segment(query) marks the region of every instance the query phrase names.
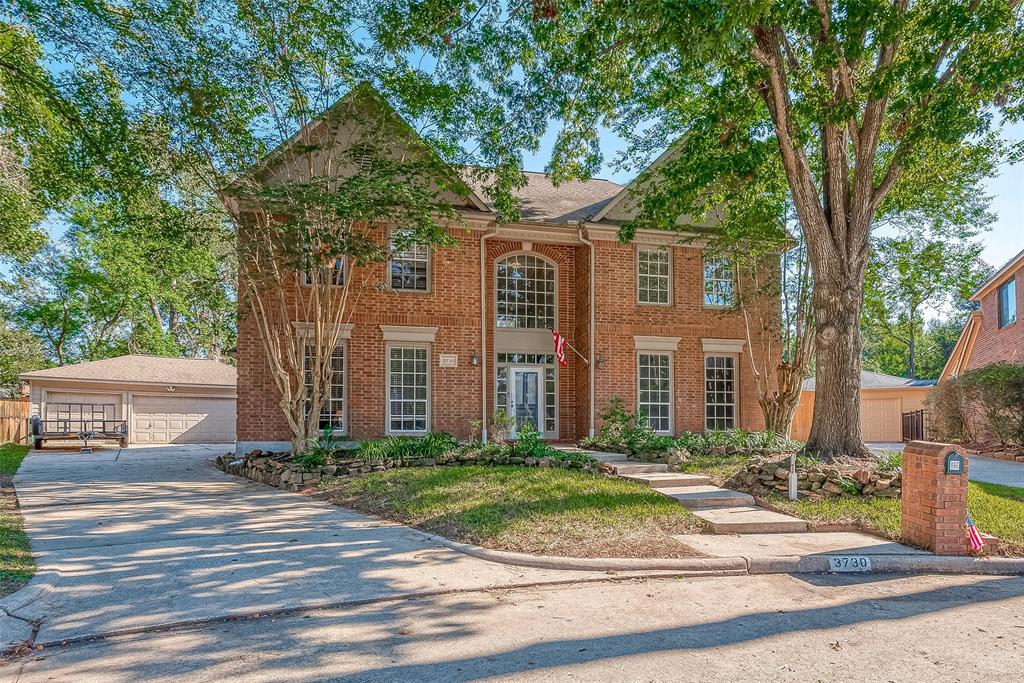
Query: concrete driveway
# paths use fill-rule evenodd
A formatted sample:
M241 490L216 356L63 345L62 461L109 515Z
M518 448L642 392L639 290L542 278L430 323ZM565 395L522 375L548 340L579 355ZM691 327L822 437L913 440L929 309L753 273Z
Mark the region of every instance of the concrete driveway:
M475 559L439 545L419 532L223 474L212 466L212 459L226 450L224 446L194 446L135 448L94 453L30 453L14 481L41 578L57 577L53 589L18 612L20 616L41 621L35 643L42 644L268 611L355 602L392 596L571 580L599 575L592 572L551 571L507 566Z

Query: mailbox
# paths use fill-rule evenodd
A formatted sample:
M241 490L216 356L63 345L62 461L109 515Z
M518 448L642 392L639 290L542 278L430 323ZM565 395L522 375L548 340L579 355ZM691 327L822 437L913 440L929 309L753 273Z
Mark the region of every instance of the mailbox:
M947 474L958 475L963 473L964 469L964 461L962 455L954 451L946 455L945 462L945 473Z

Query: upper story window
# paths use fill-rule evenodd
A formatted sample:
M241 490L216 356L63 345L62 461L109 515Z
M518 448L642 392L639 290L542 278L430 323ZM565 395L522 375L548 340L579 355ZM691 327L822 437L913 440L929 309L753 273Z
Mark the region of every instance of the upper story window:
M548 329L555 327L556 311L556 268L543 258L530 254L519 254L504 258L497 263L496 274L496 326L507 328Z
M335 261L330 271L331 275L331 284L336 286L343 287L345 283L345 276L344 259L338 257ZM314 274L306 270L303 277L303 281L305 285L310 286L313 284L313 280Z
M390 245L391 256L390 269L390 284L393 289L401 291L412 291L425 292L429 291L429 279L430 251L425 245L409 242L407 232L397 230L391 232Z
M671 263L669 250L663 247L659 248L642 247L638 249L637 256L638 302L644 304L670 305L671 300Z
M1014 278L999 287L998 292L998 321L1000 329L1016 321L1016 283Z
M734 299L734 269L730 259L705 257L704 262L704 305L711 307L727 307L733 305Z

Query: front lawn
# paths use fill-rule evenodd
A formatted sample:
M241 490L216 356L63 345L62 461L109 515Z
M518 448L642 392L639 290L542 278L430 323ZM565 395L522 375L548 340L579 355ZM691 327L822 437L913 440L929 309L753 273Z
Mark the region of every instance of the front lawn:
M751 456L747 453L737 453L730 455L698 454L691 454L686 461L679 465L680 471L687 473L702 474L710 476L716 485L720 485L745 469L746 465L751 462Z
M772 492L767 497L769 502L782 511L815 523L851 525L874 529L893 539L900 537L900 500L869 497L822 498L814 501L806 500L790 501L783 495ZM1000 537L1004 553L1024 556L1024 489L981 482L969 482L968 501L969 511L980 531Z
M7 595L17 590L29 580L34 573L34 564L29 548L28 539L24 532L22 518L18 508L16 495L11 481L28 450L28 446L13 444L2 444L0 448L0 596Z
M361 510L442 536L495 549L540 554L582 557L687 557L699 554L671 537L676 534L699 533L704 524L675 501L635 482L558 468L543 468L463 466L457 467L401 468L325 483L315 495L336 504Z

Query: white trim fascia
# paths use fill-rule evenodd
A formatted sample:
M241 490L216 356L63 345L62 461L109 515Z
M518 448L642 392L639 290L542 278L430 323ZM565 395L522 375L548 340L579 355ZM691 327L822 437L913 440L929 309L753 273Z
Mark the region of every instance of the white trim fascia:
M684 231L648 229L641 229L636 231L636 236L631 242L637 244L686 247L702 249L707 246L708 240L696 233ZM619 242L619 225L605 223L597 224L588 221L585 225L589 239L596 241L610 241Z
M990 292L995 286L1004 284L1004 277L1012 272L1015 274L1017 267L1024 259L1024 249L1005 264L984 283L970 296L969 301L978 301Z
M637 176L631 180L607 203L596 214L589 219L592 221L602 221L608 213L630 195L633 189L641 178L651 169L660 164L673 150L676 144L670 144L664 151Z
M396 326L379 324L385 342L434 343L436 334L438 327Z
M298 336L307 337L313 336L313 331L314 323L298 321L292 321L292 325ZM338 324L339 330L338 340L345 340L350 339L353 330L355 326L353 323L343 323ZM328 335L333 331L333 324L325 324L324 326L328 331Z
M743 339L726 339L702 338L703 353L720 353L741 354L747 341Z
M234 389L237 384L199 384L132 379L90 379L63 377L37 376L23 377L21 378L29 383L38 382L75 383L108 384L112 386L123 387L123 385L142 385L186 387L199 389L203 388L218 389ZM47 386L40 385L40 389L61 390L59 387ZM123 391L123 388L116 388L117 391Z
M646 336L634 335L635 351L672 352L677 350L681 337L651 336Z

